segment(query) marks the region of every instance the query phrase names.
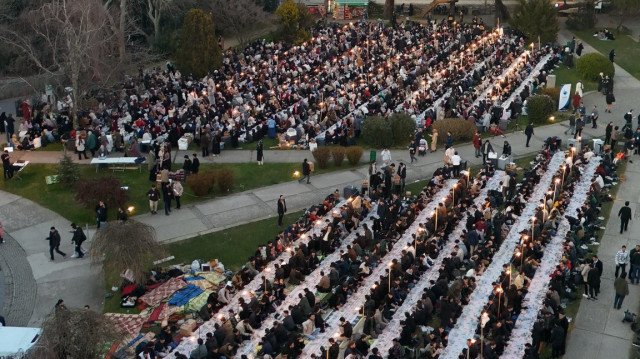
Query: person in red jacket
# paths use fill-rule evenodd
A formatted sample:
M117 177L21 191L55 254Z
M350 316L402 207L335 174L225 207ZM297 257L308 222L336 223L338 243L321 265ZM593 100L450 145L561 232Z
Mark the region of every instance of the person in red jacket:
M473 143L475 150L475 157L477 158L481 157L481 148L482 142L479 134L477 130L475 131L473 138Z

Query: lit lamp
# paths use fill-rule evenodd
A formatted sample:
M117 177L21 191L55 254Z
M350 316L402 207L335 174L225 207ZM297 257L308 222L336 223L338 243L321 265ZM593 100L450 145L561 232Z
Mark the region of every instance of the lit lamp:
M300 172L297 170L293 172L293 177L297 179L298 178L300 177Z
M553 201L555 204L555 200L557 191L558 184L560 183L560 179L556 178L555 181L555 187L553 197Z
M267 275L265 275L265 279L264 284L265 288L264 290L266 293L267 289ZM268 267L263 270L267 273L268 273L272 270L270 269L272 268Z
M390 261L388 265L389 269L388 268L389 272L389 294L391 291L391 279L392 273L391 268L393 263L391 262Z
M457 184L458 183L454 184L452 188L453 188L452 191L452 207L456 206L455 205L455 191L457 187Z
M501 294L503 291L502 287L501 286L497 288L496 291L498 294L498 318L500 313L501 307Z
M535 228L535 224L536 218L534 217L532 217L531 237L532 241L533 241L535 236L534 232Z
M476 341L475 339L471 339L470 343L472 344L470 345L469 346L467 350L467 359L470 359L470 355L471 345L472 347L474 345Z
M129 206L127 209L127 213L128 211L130 215L131 214L134 212L135 208L134 206Z
M435 218L434 232L435 231L437 231L438 218L437 209L433 211Z

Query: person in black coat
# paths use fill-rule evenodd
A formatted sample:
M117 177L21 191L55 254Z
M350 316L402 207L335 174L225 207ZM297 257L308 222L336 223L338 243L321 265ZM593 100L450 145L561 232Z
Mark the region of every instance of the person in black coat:
M106 205L103 201L99 201L99 203L96 207L95 212L96 212L96 216L97 228L100 229L101 223L106 223L108 218Z
M263 153L264 149L263 146L263 142L264 141L260 140L257 145L256 148L257 159L258 165L263 165L263 159L264 155Z
M193 156L193 160L191 162L191 173L196 174L199 172L200 162L198 158L196 153L195 153L191 156Z
M624 233L623 232L623 231L627 231L628 224L631 219L632 215L632 211L630 207L629 206L630 201L626 201L624 206L619 210L618 217L619 217L621 221L620 226L620 234Z
M283 195L280 195L277 204L278 222L278 226L282 226L283 224L283 217L284 215L287 211L286 203L285 199Z
M191 173L192 167L192 162L188 155L185 155L184 158L183 166L182 168L184 172L184 180L186 183L187 176Z
M533 123L529 123L526 127L524 131L524 132L526 136L526 147L529 147L529 143L531 138L534 133Z
M310 179L311 167L307 159L306 158L303 160L302 167L302 175L303 175L298 181L298 182L302 182L306 177L307 180L307 184L311 183L310 182Z
M163 183L162 186L163 203L164 205L165 215L170 215L171 209L171 201L173 193L172 189L169 183Z
M558 358L562 356L562 352L564 347L564 330L561 328L557 322L551 332L552 358Z
M71 226L73 229L73 234L72 241L75 245L75 251L77 255L78 258L83 258L84 254L81 247L82 243L87 239L81 227L78 226L74 223L72 223Z
M51 261L54 261L54 251L66 258L66 254L64 252L60 251L59 247L61 242L61 237L59 233L56 229L55 227L51 227L50 230L49 237L48 235L47 239L49 242L49 249Z
M512 151L511 147L508 141L504 141L503 152L503 154L502 155L507 157L511 155Z
M597 299L598 291L598 289L600 285L600 276L599 271L595 266L593 263L587 275L587 282L589 289L589 299Z

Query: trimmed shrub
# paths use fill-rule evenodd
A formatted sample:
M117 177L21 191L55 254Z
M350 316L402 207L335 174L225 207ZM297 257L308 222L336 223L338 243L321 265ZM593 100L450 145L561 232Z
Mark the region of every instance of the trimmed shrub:
M408 115L404 113L394 114L388 118L391 126L394 144L397 146L405 146L413 140L415 133L416 121Z
M341 166L344 161L346 153L346 151L344 147L338 146L334 146L336 147L331 147L331 155L336 166Z
M353 166L357 165L360 161L362 157L364 151L362 147L358 146L352 146L346 148L346 156L350 164Z
M116 208L124 206L128 200L128 193L122 189L122 185L119 179L112 177L102 177L98 178L80 180L75 186L75 199L82 205L87 208L92 209L97 205L99 201L103 201L106 204L107 208Z
M315 160L318 165L318 167L323 169L328 167L328 164L331 157L331 148L327 147L317 147L312 153L313 156Z
M223 168L215 173L215 181L217 185L218 189L221 193L226 193L230 192L233 188L235 179L233 171L227 168Z
M559 87L548 88L544 87L546 88L541 89L539 94L542 95L546 95L550 97L554 102L557 105L559 103L560 89Z
M210 193L214 186L216 177L214 172L201 172L197 174L192 174L187 177L187 184L196 196L204 196Z
M547 95L536 95L529 97L527 103L527 109L528 117L529 121L536 124L540 124L544 123L548 120L550 115L555 111L555 105L553 99Z
M610 62L608 58L598 53L588 53L590 54L585 54L578 59L576 64L576 68L579 74L584 78L593 81L597 81L601 72L606 76L607 75L611 78L613 78L615 71L614 65Z
M376 116L372 117L369 117L364 120L362 126L362 137L365 143L374 148L381 148L390 147L394 144L393 137L393 132L389 121L381 117Z
M435 121L432 126L438 131L438 143L445 143L447 131L451 133L453 138L458 141L469 141L473 139L473 136L476 130L476 127L474 123L461 118L449 118L438 121Z

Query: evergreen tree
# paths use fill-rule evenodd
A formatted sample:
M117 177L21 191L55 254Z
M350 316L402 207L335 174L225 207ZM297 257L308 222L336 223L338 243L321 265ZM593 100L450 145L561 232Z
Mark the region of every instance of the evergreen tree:
M533 41L540 37L541 42L555 42L559 29L556 9L550 0L521 0L510 22L513 27L521 31L529 40Z
M212 15L205 12L199 9L191 9L187 14L180 34L180 38L176 55L176 62L181 71L186 74L191 74L199 78L204 77L211 70L220 67L222 62L222 57L221 50L218 44L215 28Z
M79 168L77 164L73 161L69 155L65 154L60 160L58 166L58 181L66 185L73 185L78 181L79 177Z

